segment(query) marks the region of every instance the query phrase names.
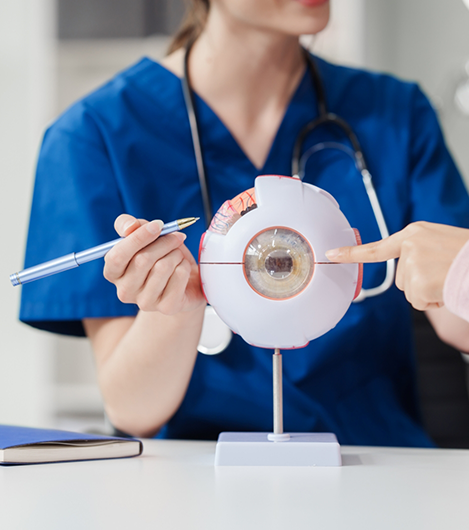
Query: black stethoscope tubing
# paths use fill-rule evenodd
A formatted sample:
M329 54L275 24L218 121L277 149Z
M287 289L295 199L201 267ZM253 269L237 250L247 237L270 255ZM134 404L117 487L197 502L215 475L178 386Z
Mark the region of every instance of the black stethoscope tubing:
M182 86L185 103L188 115L192 140L195 156L200 187L202 196L206 228L209 227L212 217L212 206L210 194L208 187L202 149L200 139L199 123L196 114L194 102L194 94L191 88L188 66L189 53L193 43L191 43L186 48L184 60L184 74L182 80Z

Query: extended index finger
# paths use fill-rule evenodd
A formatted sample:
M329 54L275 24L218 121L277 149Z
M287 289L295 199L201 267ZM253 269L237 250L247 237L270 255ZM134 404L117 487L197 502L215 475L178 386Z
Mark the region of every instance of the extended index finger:
M400 231L382 240L363 245L343 247L327 251L326 255L329 260L342 263L358 263L381 262L400 257L402 242L406 239L407 235Z

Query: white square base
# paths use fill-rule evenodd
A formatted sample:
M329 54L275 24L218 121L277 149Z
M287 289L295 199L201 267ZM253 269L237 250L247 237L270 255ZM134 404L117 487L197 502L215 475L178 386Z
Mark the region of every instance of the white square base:
M341 459L340 446L335 435L331 433L290 433L289 439L285 441L269 441L267 433L224 432L219 434L215 456L215 466L341 466Z

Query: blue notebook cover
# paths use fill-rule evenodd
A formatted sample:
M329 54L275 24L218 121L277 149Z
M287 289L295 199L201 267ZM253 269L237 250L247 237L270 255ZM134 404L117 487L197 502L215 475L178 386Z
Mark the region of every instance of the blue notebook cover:
M6 425L0 425L0 465L55 462L129 457L141 455L143 447L142 441L132 438L124 438L66 431L49 429L43 429Z

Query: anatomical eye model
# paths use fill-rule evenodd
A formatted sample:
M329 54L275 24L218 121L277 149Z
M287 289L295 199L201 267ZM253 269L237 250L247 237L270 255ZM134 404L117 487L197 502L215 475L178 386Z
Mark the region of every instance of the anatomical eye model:
M301 348L311 340L324 334L337 324L361 289L361 267L356 264L331 263L325 256L326 251L335 247L357 245L357 234L350 226L335 200L325 191L294 178L277 176L264 176L256 178L254 190L248 190L222 205L200 242L199 263L201 285L207 300L222 320L248 343L260 347L273 349L273 433L221 433L217 445L215 465L341 465L340 451L336 437L330 433L283 433L282 356L279 349Z
M288 349L303 347L311 340L327 332L340 321L360 289L361 277L360 267L356 264L332 264L325 256L325 252L332 248L357 244L356 232L350 226L335 200L325 191L294 178L277 176L261 176L256 179L255 188L246 191L222 205L201 241L199 259L201 282L207 300L226 324L249 343L259 347Z

